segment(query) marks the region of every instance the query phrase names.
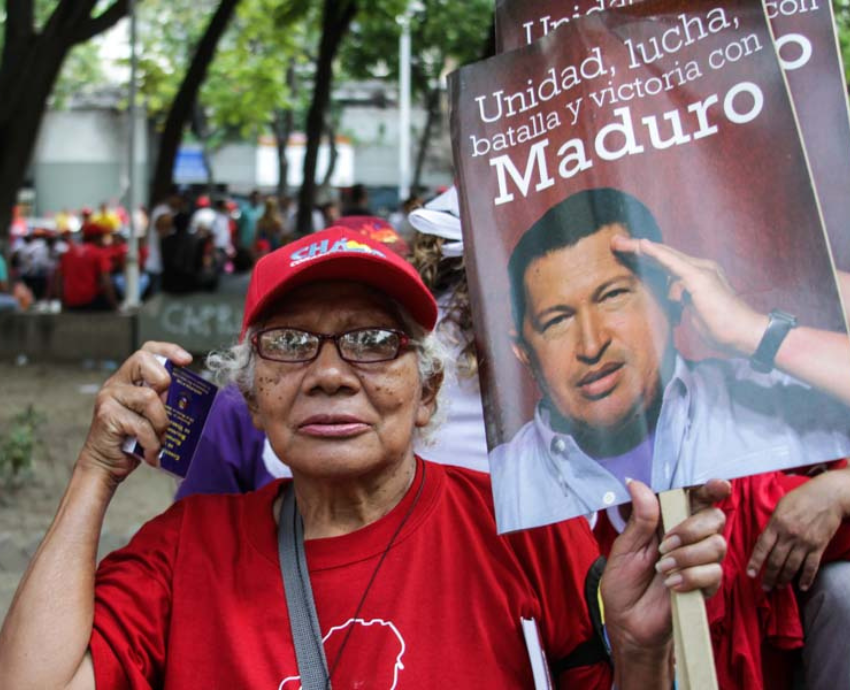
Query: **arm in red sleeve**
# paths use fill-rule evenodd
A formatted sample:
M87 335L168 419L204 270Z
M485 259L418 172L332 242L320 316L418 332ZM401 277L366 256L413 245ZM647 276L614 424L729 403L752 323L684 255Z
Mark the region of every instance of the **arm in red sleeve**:
M90 646L93 658L98 687L143 689L161 686L167 651L167 634L172 607L172 575L180 541L184 505L178 502L166 512L144 525L127 546L107 556L99 566L96 576L94 625Z

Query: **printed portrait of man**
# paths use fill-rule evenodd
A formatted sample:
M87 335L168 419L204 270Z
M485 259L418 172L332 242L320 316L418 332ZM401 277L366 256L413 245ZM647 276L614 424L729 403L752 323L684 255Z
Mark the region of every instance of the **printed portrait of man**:
M841 458L850 451L850 391L850 343L846 334L799 326L795 317L778 308L765 315L751 308L732 290L717 264L691 257L663 244L661 230L649 209L635 197L610 187L578 192L551 208L519 239L508 265L512 301L514 354L532 374L542 395L533 417L510 441L493 449L490 459L499 532L540 526L628 502L627 479L639 479L658 491L700 484L714 477L731 478ZM673 334L684 312L712 349L730 356L691 362L676 351Z

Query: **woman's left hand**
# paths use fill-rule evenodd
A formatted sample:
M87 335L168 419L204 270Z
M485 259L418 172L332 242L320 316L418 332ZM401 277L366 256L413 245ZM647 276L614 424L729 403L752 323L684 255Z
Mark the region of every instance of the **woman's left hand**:
M632 497L632 514L626 528L613 545L601 583L601 591L605 610L606 626L615 658L636 659L654 654L661 656L669 652L672 633L670 590L681 592L702 590L708 597L716 592L722 581L721 562L726 552L726 542L722 534L725 523L725 514L713 504L727 497L732 488L725 480L713 480L691 493L693 514L659 539L660 509L657 498L645 484L634 481L628 486Z

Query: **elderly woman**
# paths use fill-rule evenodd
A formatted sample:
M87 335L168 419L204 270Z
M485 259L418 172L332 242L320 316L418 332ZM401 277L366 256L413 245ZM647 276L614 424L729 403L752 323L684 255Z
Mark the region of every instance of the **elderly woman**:
M497 538L487 475L423 461L412 453L413 435L428 426L437 406L441 366L431 333L437 314L435 302L411 266L378 244L338 228L309 236L265 257L255 268L247 298L241 343L227 356L212 357L214 365L231 373L245 393L255 424L266 432L276 453L290 464L294 477L241 496L189 496L143 527L127 547L110 555L95 570L95 555L104 513L119 484L139 463L120 449L127 436L136 436L147 450L145 460L153 465L168 422L160 396L170 380L154 353L188 365L190 356L174 345L149 344L121 367L99 393L92 427L54 521L21 584L0 636L0 688L300 688L544 688L531 666L545 655L560 671L560 687L610 688L613 675L619 688L660 688L672 685L669 589L718 588L723 551L722 513L702 509L658 542L658 503L646 487L633 483L634 512L630 525L614 545L602 586L614 667L586 652L594 633L583 592L586 574L598 551L584 519ZM660 552L678 566L661 577L654 568ZM706 492L708 500L725 494L726 486L716 485ZM325 657L317 664L301 650L312 647ZM296 581L283 584L280 562Z

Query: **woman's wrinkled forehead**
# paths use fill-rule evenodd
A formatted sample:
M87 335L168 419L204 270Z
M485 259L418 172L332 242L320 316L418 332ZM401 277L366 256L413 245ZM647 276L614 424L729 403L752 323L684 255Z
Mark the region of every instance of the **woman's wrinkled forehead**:
M337 331L341 328L374 325L403 329L404 324L400 308L389 296L373 287L350 281L320 281L297 287L278 298L259 322L261 327L271 324L286 323L307 327L307 323L311 324L310 330L321 332Z

